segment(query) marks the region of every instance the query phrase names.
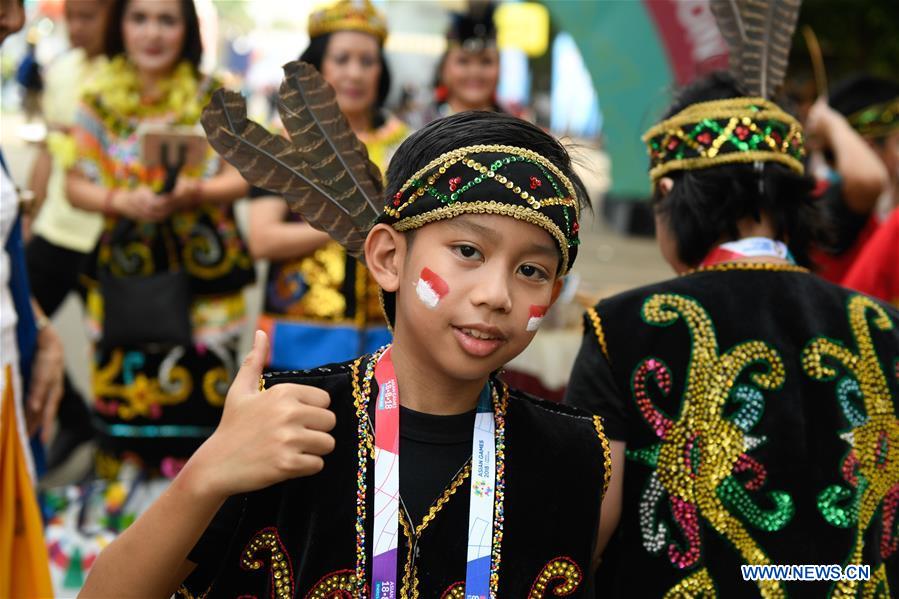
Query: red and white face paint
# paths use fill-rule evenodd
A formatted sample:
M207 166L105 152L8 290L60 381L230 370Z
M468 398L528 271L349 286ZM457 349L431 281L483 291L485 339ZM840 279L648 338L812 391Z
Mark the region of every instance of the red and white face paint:
M421 271L419 280L416 285L416 291L419 298L428 308L435 309L439 303L449 292L449 286L441 277L426 267Z
M529 333L537 330L541 324L549 306L531 305L529 312L529 318L526 329Z

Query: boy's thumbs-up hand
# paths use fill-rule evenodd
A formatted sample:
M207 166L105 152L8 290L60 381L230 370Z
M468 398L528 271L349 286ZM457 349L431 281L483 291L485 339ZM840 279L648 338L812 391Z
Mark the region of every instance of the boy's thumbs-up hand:
M185 467L185 474L196 478L207 492L223 498L231 495L263 488L290 478L313 475L324 467L323 456L334 450L335 442L330 433L336 422L334 413L329 410L330 398L327 392L314 387L292 384L280 384L264 391L259 391L259 383L269 349L267 335L257 330L252 349L244 361L229 390L220 423L214 433L197 451Z

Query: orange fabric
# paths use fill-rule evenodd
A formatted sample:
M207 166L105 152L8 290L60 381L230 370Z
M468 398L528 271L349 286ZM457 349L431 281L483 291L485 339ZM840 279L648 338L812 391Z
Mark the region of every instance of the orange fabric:
M27 470L24 452L17 429L12 366L6 365L4 376L2 420L0 424L0 598L30 599L53 597L49 569L49 563L43 535L43 526L32 481Z

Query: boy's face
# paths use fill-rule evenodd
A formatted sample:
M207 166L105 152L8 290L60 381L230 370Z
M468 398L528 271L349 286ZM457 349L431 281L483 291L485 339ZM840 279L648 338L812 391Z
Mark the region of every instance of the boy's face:
M406 344L405 350L427 360L429 367L441 370L450 378L464 380L483 378L518 355L532 339L543 315L558 293L562 282L556 278L560 254L551 236L540 227L507 216L479 214L462 216L426 225L417 231L402 261L397 295L396 342Z

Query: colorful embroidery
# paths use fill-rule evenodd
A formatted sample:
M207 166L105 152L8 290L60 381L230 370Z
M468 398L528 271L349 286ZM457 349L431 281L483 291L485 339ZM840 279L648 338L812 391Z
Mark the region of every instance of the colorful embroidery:
M548 590L554 596L558 597L571 595L580 588L584 576L580 567L572 558L565 556L560 556L547 563L539 573L528 594L528 599L542 599L547 596Z
M875 352L872 337L872 324L878 331L891 331L894 325L885 310L869 297L854 294L848 301L848 319L857 348L857 354L839 341L817 336L802 353L803 368L808 375L819 381L837 381L835 390L838 402L851 427L840 436L851 446L841 466L842 475L851 488L833 484L820 493L818 499L819 510L829 523L842 527L855 526L857 530L852 550L846 563L862 565L865 537L879 509L882 518L880 548L881 557L885 558L895 552L899 543L893 536L899 496L899 459L895 453L899 443L899 420L894 412L892 398L886 374ZM834 596L856 596L860 581L839 581L834 591ZM875 585L873 580L861 586L867 594ZM838 367L846 371L841 377ZM885 577L882 584L887 588Z
M785 378L784 364L776 351L761 341L746 341L720 354L712 321L700 304L691 298L673 294L658 294L646 299L641 316L648 324L660 327L670 326L680 319L684 321L692 339L692 351L679 415L672 419L658 409L652 400L648 381L652 380L654 389L666 396L672 389L672 375L667 365L657 358L648 358L638 365L632 376L632 391L641 414L661 442L656 445L626 452L629 458L654 467L639 505L640 525L644 545L650 553L658 553L667 543L669 560L678 569L694 567L701 559L700 521L704 520L735 547L747 564L766 564L770 561L747 530L746 524L767 531L779 530L789 522L794 512L793 500L783 491L769 491L766 498L775 504L770 512L759 508L749 491L757 491L764 482L765 468L747 453L764 440L749 435L761 417L764 404L763 390L774 390L783 385ZM683 546L674 540L671 525L658 519L659 505L666 495L673 519L684 538ZM759 586L763 596L781 596L784 591L777 581L760 581ZM680 585L705 587L706 572L681 581ZM736 475L751 469L755 476L742 484ZM732 416L724 417L726 408L737 407ZM747 382L740 382L743 374L751 368Z
M180 356L177 352L183 353L183 348L176 348L169 354L175 359L163 361L168 363L168 368L160 366L158 378L152 378L141 372L146 357L141 352L116 349L112 352L107 364L98 366L94 362L93 387L96 399L95 406L99 413L128 420L140 417L158 419L162 416L162 407L181 404L190 396L193 386L192 376L187 368L175 364ZM121 383L114 382L120 377Z
M357 587L357 582L354 570L344 569L325 575L317 582L313 586L305 596L305 599L354 599L355 596L353 592ZM367 596L367 590L366 588L363 596Z
M294 582L292 572L291 559L286 551L275 527L267 527L256 533L242 552L240 564L242 569L246 570L257 571L263 568L265 564L263 560L257 558L258 554L263 552L268 554L270 564L272 599L290 599L293 595Z

